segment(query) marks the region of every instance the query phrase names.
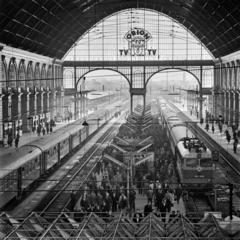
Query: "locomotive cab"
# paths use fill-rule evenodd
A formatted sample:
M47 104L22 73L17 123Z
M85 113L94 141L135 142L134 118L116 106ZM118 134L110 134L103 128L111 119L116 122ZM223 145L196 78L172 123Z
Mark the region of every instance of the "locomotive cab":
M195 138L183 138L178 142L176 151L177 159L177 168L179 175L180 181L185 184L191 185L204 186L211 184L213 180L214 174L214 167L211 156L211 152L199 139Z

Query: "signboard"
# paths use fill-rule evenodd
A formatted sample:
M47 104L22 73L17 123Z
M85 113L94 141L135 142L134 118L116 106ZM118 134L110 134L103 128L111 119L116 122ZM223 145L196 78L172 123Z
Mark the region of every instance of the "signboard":
M213 151L212 149L212 159L214 163L218 163L219 162L219 158L220 154L219 150L214 149Z
M202 158L202 154L200 153L198 153L197 156L198 159L201 159Z
M150 55L155 56L157 49L147 48L147 43L152 37L150 33L146 30L142 28L133 28L126 33L124 39L128 41L128 49L121 49L119 50L120 56L141 56Z
M216 218L221 219L222 217L222 212L208 212L204 211L204 219L206 217L210 214L211 214Z

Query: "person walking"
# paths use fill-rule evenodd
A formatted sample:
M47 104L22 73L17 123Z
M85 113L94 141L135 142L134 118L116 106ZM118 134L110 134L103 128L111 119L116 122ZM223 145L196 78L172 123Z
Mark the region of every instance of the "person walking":
M42 129L43 136L44 136L46 132L45 128Z
M179 201L182 195L182 191L181 184L179 184L179 186L175 189L176 199L176 200L179 205Z
M19 138L17 136L15 139L15 147L18 148L19 140Z
M132 210L135 211L135 206L136 192L132 189L131 188L129 195L129 201L131 212Z
M209 124L207 123L205 128L208 132L209 128Z
M119 197L118 196L116 192L117 191L114 191L112 197L112 212L116 212L117 210L117 206Z
M39 127L38 125L37 130L38 137L40 137L41 129L40 125Z
M151 201L148 200L148 202L146 206L145 204L144 211L144 217L148 216L148 214L152 212L152 206Z
M229 134L227 135L227 139L228 145L230 143L231 139L231 135Z
M233 145L233 150L235 154L237 150L237 144L234 140Z
M76 197L73 190L71 192L71 202L70 200L71 206L71 212L73 212L75 207L76 201Z
M7 140L8 146L12 147L12 142L13 140L11 132L8 136L8 142Z
M161 205L160 206L161 217L163 222L165 222L166 215L167 209L167 205L165 197L162 201Z
M216 132L215 131L214 125L212 125L212 133Z

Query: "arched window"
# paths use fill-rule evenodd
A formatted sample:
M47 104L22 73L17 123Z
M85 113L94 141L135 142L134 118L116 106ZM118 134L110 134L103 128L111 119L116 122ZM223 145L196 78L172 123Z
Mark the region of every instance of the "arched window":
M231 75L230 73L231 81L231 87L233 88L234 87L235 88L236 87L235 74L235 65L233 62L230 69L230 71Z
M51 82L53 81L52 72L52 67L51 64L48 68L47 78L46 85L47 86L50 88L51 86Z
M17 86L20 87L25 87L25 82L26 78L25 71L24 62L21 61L19 68L19 75L18 73L19 77L19 80L17 82Z
M9 67L9 79L7 83L7 86L10 87L16 87L16 78L17 80L16 68L15 63L12 61L11 60Z
M35 71L34 76L35 80L34 81L34 86L39 88L40 86L40 70L39 63L37 63L35 67Z
M6 74L6 65L4 61L2 61L1 64L1 72L2 78L1 79L2 83L2 87L4 87L4 89L7 85L6 84L7 79Z
M64 88L74 88L74 81L73 72L70 70L66 70L64 73L64 82L63 84Z
M223 87L226 87L227 85L227 69L225 64L221 67L223 68L222 71L222 77Z
M33 70L31 61L28 65L27 72L27 76L26 87L33 87Z
M203 82L202 87L206 87L210 88L208 87L213 87L213 74L212 70L205 70L204 73L203 78Z
M143 73L139 70L138 70L134 72L133 78L133 82L132 87L135 88L144 88L143 79Z
M42 68L41 75L41 82L40 83L41 87L46 87L46 65L44 64Z
M131 61L160 60L191 60L212 59L211 53L208 50L198 38L189 29L179 23L174 19L164 14L157 11L145 9L136 9L132 8L117 12L96 23L94 27L85 32L79 39L66 54L63 59L74 61L72 60L92 61L96 60L101 61L114 60ZM128 20L134 18L134 22Z
M229 87L231 83L230 78L230 68L229 64L227 64L226 75L226 86Z
M237 86L239 89L240 85L240 62L238 62L237 67L237 72L236 70L237 74L237 79L236 77L237 81Z
M51 86L53 88L59 85L57 85L58 75L58 70L57 66L55 66L55 69L54 74L55 72L54 76L55 74L54 81L52 81Z

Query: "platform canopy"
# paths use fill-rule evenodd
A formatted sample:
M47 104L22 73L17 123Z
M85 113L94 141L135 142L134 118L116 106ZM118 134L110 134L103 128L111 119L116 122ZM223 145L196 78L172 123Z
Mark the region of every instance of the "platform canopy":
M91 28L98 22L111 15L122 10L138 8L158 11L170 17L181 24L192 32L206 47L211 52L215 58L232 53L240 49L239 22L240 24L240 2L227 0L213 0L209 1L197 0L140 0L136 1L130 0L62 0L4 0L0 2L0 30L1 42L7 45L44 55L61 59L82 35Z
M142 219L139 224L134 223L130 217L126 217L124 213L115 213L111 217L103 219L94 213L86 215L79 213L72 218L69 213L61 212L54 217L53 213L51 219L46 220L35 213L30 214L27 218L22 220L21 223L16 226L8 226L8 218L5 214L0 215L0 229L1 239L29 240L32 239L69 239L76 240L80 239L89 240L96 240L105 239L120 240L133 239L131 240L142 239L151 240L188 239L228 240L232 239L227 233L219 227L219 223L213 216L209 216L196 223L191 222L187 217L181 214L172 218L165 224L156 213L151 213Z

